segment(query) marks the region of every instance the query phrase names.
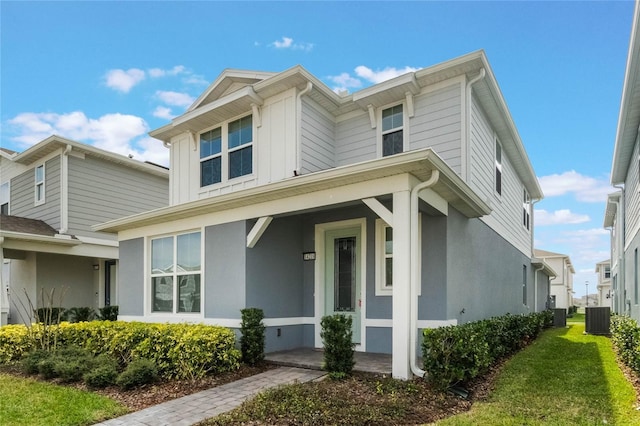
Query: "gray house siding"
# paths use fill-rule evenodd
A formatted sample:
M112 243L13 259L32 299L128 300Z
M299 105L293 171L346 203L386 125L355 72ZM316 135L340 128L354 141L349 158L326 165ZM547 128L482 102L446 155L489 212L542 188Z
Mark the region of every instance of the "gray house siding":
M635 144L625 181L625 241L628 241L635 237L634 233L640 232L640 143L637 139Z
M447 232L447 217L431 217L422 215L422 254L421 295L418 299L418 320L448 320L446 307L447 303L447 257L448 253Z
M69 233L77 235L93 236L102 235L91 231L91 226L100 223L168 205L169 199L169 192L167 179L149 174L124 166L87 156L83 159L69 155Z
M447 308L447 318L456 318L460 324L506 313L518 314L528 312L522 303L522 265L532 268L530 259L519 251L481 221L476 219L467 219L454 209L450 208L447 226L448 239L447 256L448 281ZM459 259L464 259L464 268L460 264Z
M539 312L544 310L548 308L549 297L550 293L550 285L549 278L544 272L540 271L536 272L534 271L537 275L537 279L536 281L534 277L534 283L537 281L537 287L536 294L532 295L531 294L531 298L537 298L537 311ZM535 305L531 306L533 311Z
M302 104L301 131L302 148L301 146L302 166L302 174L310 173L335 167L335 125L332 119L321 112L321 108L311 101L303 97Z
M336 128L336 142L335 146L336 158L336 166L343 166L377 158L376 157L376 130L372 129L369 115L363 112L361 115L338 122Z
M60 192L61 185L60 178L60 171L61 161L59 155L45 162L45 203L35 206L35 167L31 168L12 179L10 186L11 211L11 215L26 217L45 221L49 225L56 229L60 229L60 213L61 209Z
M144 295L144 287L146 284L144 280L145 273L144 272L144 238L135 238L137 239L119 241L119 249L118 276L119 276L117 305L119 306L119 314L127 316L140 316L144 314L144 308L145 304Z
M94 259L87 257L72 257L64 255L47 253L36 253L37 264L36 281L38 298L37 302L39 307L43 307L39 292L44 292L45 296L53 291L54 305L58 306L59 300L61 306L67 308L76 307L95 306L97 302L96 290L93 285L95 272L93 268Z
M430 147L447 162L450 167L459 174L461 173L461 89L460 84L455 84L429 93L423 94L415 98L415 115L410 120L410 129L409 150L415 150Z

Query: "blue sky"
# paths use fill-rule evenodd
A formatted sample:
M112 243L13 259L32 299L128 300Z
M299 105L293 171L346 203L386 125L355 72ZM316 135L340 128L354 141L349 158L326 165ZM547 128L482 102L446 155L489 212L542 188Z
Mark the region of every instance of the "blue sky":
M592 293L596 286L595 263L609 257L609 235L602 227L606 193L611 192L609 176L634 6L633 1L503 2L159 2L36 2L0 1L0 110L1 130L0 147L21 151L54 133L144 160L168 163L168 150L146 134L182 112L226 67L279 72L299 63L331 87L355 91L403 71L432 65L484 48L546 196L536 207L536 247L569 254L576 268L575 289L577 297L584 294L587 279Z

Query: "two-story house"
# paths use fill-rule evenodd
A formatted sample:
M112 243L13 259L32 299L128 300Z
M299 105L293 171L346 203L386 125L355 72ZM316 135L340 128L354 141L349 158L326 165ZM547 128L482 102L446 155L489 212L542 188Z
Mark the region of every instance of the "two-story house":
M551 277L550 288L550 301L549 306L552 308L562 308L566 309L573 306L573 277L575 271L569 255L563 254L537 249L534 249L534 253L536 258L544 260L556 273Z
M640 321L640 148L639 136L640 116L640 37L639 27L640 11L638 2L636 2L620 108L611 173L611 182L619 191L609 195L606 208L604 226L611 230L611 266L613 293L613 308L615 312L631 315L635 320Z
M53 306L96 308L117 303L117 279L118 243L116 234L92 231L91 225L168 205L169 196L168 173L166 168L139 161L57 136L51 136L21 153L0 150L0 189L2 213L0 217L0 262L3 266L0 281L2 292L0 300L5 312L3 324L8 320L15 323L29 321L29 300L36 306L48 305L47 296L55 288Z
M612 307L611 290L611 262L608 258L607 260L596 263L595 273L597 274L597 298L598 306L605 307Z
M323 316L338 313L352 316L355 350L393 354L393 377L406 378L421 371L415 362L420 329L465 322L507 313L523 313L545 308L548 270L539 260L532 263L533 217L531 202L544 196L484 52L479 51L348 94L337 94L300 65L279 73L225 70L185 113L150 134L170 148L171 206L98 225L95 230L117 232L120 243L121 319L148 321L192 321L240 327L240 308L257 307L265 310L266 352L299 347L321 348L320 321Z

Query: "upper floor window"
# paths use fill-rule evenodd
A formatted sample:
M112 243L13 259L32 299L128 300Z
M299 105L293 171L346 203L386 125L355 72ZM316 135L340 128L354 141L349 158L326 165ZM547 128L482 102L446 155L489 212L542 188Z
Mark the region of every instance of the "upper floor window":
M35 205L41 204L45 202L45 167L43 163L42 165L35 167Z
M253 170L253 132L252 115L241 118L200 134L200 151L201 187L219 183L225 180L251 174Z
M606 279L610 279L611 277L611 268L609 266L605 266L604 271L604 278Z
M523 214L522 218L523 222L523 226L528 230L530 229L530 218L531 202L530 197L526 189L523 189Z
M498 140L496 138L495 143L495 192L500 195L502 194L502 148Z
M0 187L0 213L3 215L9 215L10 192L9 182L4 182Z
M201 313L201 232L196 232L156 238L151 240L151 312L184 313Z
M404 128L403 121L403 105L401 104L382 110L382 156L388 156L403 152L404 148L403 133Z

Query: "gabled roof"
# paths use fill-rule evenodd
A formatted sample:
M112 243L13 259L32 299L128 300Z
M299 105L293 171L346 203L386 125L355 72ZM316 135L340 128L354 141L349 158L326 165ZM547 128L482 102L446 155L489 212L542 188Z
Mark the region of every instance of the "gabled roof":
M611 262L610 259L608 259L597 263L596 265L595 272L598 273L601 267L611 266Z
M153 137L168 143L171 138L185 132L195 133L211 126L252 110L253 106L260 106L266 98L293 88L301 90L311 88L307 95L335 117L349 112L367 110L368 104L377 107L405 98L407 92L416 93L425 87L442 81L464 75L468 82L485 71L485 77L473 85L473 90L484 111L492 122L506 154L524 185L533 199L541 199L543 194L524 147L484 52L481 50L380 83L351 94L340 96L299 64L280 73L232 70L225 70L184 114L173 119L171 123L149 133Z
M16 216L8 215L0 215L0 230L5 231L23 233L33 234L52 237L58 233L55 229L42 220L39 220Z
M23 152L9 158L15 162L20 164L29 165L37 161L58 150L63 150L69 147L74 151L100 158L115 163L168 179L169 174L168 169L161 166L151 164L132 159L126 156L104 150L56 135L53 135L32 146Z
M613 226L616 218L617 212L617 204L620 200L621 196L621 191L617 191L619 192L612 193L607 196L607 202L605 210L604 220L603 227L608 228Z
M533 257L531 260L532 265L538 268L542 268L541 270L549 277L557 277L557 272L543 259Z
M569 256L569 255L542 250L538 249L534 249L534 254L535 258L537 258L545 260L551 258L561 258L565 259L572 273L576 273Z
M619 184L625 181L632 159L632 155L640 124L640 33L638 28L640 17L640 3L636 2L633 19L631 35L621 101L616 138L613 156L611 179L611 184Z

